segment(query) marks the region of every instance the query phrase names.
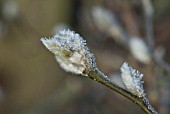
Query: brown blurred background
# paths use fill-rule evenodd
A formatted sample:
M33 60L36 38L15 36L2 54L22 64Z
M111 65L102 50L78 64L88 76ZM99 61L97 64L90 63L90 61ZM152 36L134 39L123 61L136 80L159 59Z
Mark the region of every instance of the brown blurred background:
M162 114L170 114L170 71L169 67L170 59L170 14L170 2L167 0L159 0L151 1L154 9L153 22L154 46L153 50L159 55L161 55L163 63L160 61L153 61L148 64L143 64L134 58L127 47L118 43L109 35L99 30L95 24L91 11L93 7L98 6L105 8L115 14L119 22L127 33L140 36L147 44L145 25L145 16L144 14L141 0L59 0L0 0L0 114L115 114L144 114L144 112L136 105L118 94L98 83L93 81L86 77L78 76L73 76L75 74L67 73L60 68L53 55L41 44L40 39L42 37L49 37L54 35L58 29L65 28L69 28L81 34L87 41L89 47L96 57L99 68L112 79L117 82L119 81L120 77L119 69L123 62L127 61L133 67L144 73L145 89L152 105Z

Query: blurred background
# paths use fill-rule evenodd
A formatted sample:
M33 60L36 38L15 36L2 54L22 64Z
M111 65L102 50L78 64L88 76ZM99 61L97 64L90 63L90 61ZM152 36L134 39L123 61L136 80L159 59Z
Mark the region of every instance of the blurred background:
M154 107L161 114L170 114L170 44L169 46L170 40L170 2L167 0L0 0L0 114L115 114L144 114L144 112L137 106L135 104L104 86L86 77L79 76L69 73L67 73L60 68L53 55L44 47L40 41L40 37L51 37L61 29L69 29L77 32L87 40L90 50L94 53L97 60L98 67L118 85L123 86L122 82L120 80L120 68L123 62L128 62L131 66L140 71L145 75L143 80L145 81L144 85L147 96Z

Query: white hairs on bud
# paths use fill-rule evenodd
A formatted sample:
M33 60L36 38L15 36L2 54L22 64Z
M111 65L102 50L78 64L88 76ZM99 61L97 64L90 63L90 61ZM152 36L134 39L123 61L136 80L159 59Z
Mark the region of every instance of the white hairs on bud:
M134 95L135 95L140 98L143 97L144 97L147 95L144 93L143 84L145 82L141 81L143 77L143 74L129 66L128 65L127 63L124 63L121 68L121 72L122 80L124 83L128 91L132 93Z
M95 65L95 60L93 54L90 53L88 48L86 45L86 41L78 34L73 31L67 30L61 30L53 37L48 39L46 38L41 38L42 43L44 44L47 49L48 49L55 55L56 59L62 68L67 71L77 74L81 74L87 76L87 72L92 69Z

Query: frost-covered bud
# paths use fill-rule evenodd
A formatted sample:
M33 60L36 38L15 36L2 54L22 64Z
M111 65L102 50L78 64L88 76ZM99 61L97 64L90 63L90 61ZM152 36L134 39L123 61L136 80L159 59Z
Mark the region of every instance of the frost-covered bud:
M145 64L146 64L150 63L151 59L151 54L150 56L149 50L147 46L144 41L140 38L134 37L132 37L129 42L129 46L131 47L129 47L131 52L136 59Z
M143 77L143 74L129 66L128 65L127 63L124 63L121 68L121 74L122 80L124 83L128 91L134 95L139 96L137 97L141 98L146 96L146 94L144 93L143 84L145 82L141 81Z
M68 30L61 30L53 37L48 39L46 38L41 38L42 43L44 44L47 49L48 49L55 55L56 59L59 63L62 68L67 71L70 72L87 76L87 73L95 67L95 60L93 54L89 52L89 50L87 46L86 45L86 41L78 34L72 31Z

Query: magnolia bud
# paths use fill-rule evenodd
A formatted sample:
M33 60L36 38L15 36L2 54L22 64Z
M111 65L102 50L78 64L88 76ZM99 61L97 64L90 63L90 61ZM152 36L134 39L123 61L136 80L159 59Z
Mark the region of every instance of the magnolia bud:
M61 30L53 37L48 39L46 38L41 38L42 43L44 44L46 48L50 50L55 56L56 59L62 68L67 71L70 72L87 76L87 73L95 67L95 60L93 54L91 53L86 45L86 41L78 34L72 31L68 30Z
M128 65L127 63L124 63L121 68L121 72L122 80L124 83L128 91L134 95L138 96L140 98L145 97L146 94L144 93L143 84L145 82L141 81L143 77L143 74L129 66Z
M151 59L151 54L150 56L149 50L147 46L144 41L140 38L136 37L132 37L129 42L130 50L134 57L141 62L146 64L150 63Z

